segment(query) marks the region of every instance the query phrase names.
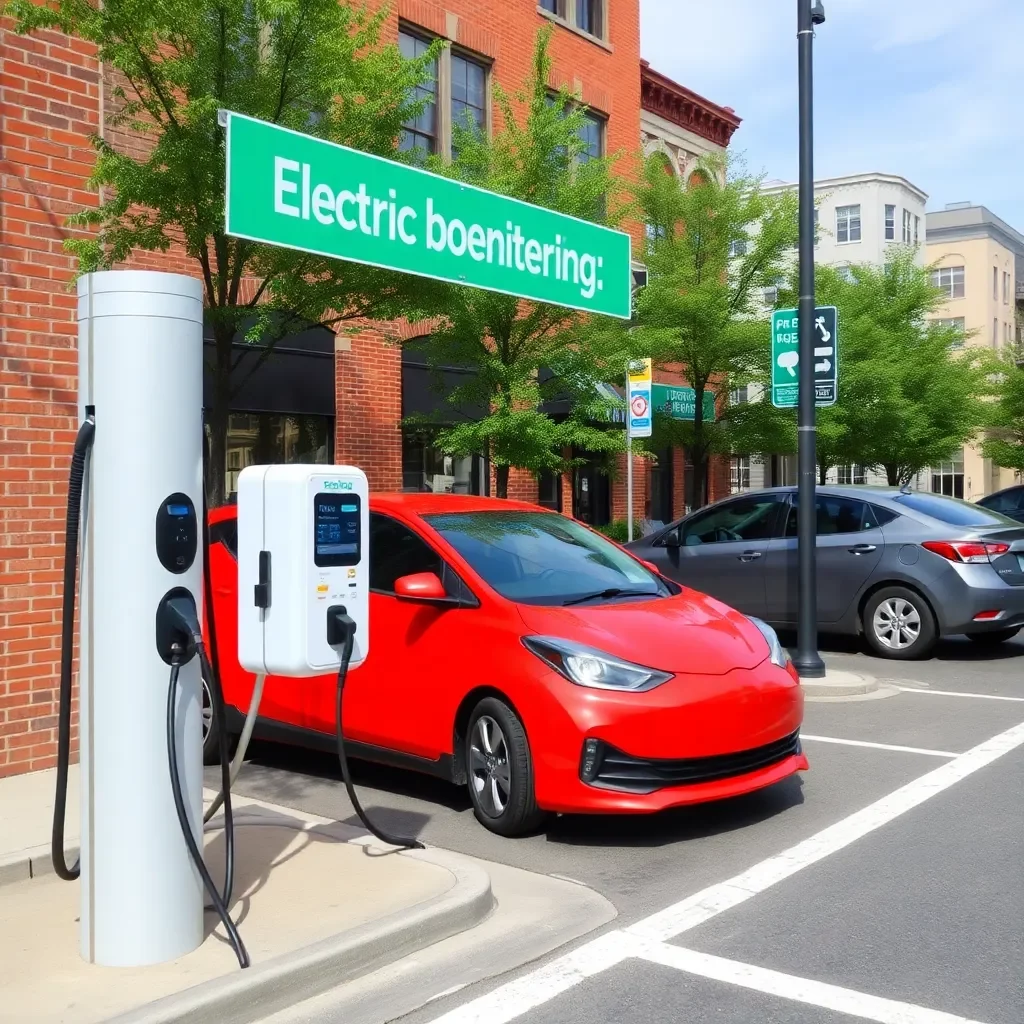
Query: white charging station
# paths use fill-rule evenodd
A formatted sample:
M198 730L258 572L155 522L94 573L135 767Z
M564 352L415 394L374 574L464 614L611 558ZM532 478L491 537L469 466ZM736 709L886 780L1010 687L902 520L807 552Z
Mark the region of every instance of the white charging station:
M338 671L342 652L327 642L328 611L341 605L356 625L350 668L358 667L369 654L368 484L365 474L356 467L294 464L250 466L241 471L238 481L238 654L241 667L256 674L307 677Z
M165 732L169 666L156 651L154 614L163 596L180 587L202 605L203 550L198 520L202 510L203 302L201 282L182 275L144 271L111 271L85 275L78 281L79 417L95 414L95 434L83 493L79 652L81 823L81 955L88 962L111 966L147 965L174 959L198 947L204 939L203 886L187 852L172 797ZM177 712L178 769L194 836L202 836L202 712L199 662L195 657L180 671Z

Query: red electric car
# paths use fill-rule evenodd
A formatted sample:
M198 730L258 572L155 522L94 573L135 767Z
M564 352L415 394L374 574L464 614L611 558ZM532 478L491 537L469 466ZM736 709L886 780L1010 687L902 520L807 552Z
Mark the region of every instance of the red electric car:
M775 783L808 766L799 739L804 701L796 672L771 628L695 591L682 588L607 539L568 517L525 503L477 497L422 494L380 494L370 498L370 654L346 683L343 721L347 747L355 757L424 771L467 786L478 820L497 834L516 835L537 827L545 812L646 812L737 795ZM211 568L219 665L227 703L226 728L239 733L255 682L237 663L236 509L228 506L211 513ZM255 735L333 750L336 679L329 676L304 680L267 677ZM208 727L208 747L217 740Z

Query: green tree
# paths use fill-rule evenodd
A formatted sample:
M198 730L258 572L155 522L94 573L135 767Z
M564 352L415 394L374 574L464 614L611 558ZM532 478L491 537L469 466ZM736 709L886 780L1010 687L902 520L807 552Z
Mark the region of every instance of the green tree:
M965 336L955 328L941 324L934 316L944 301L941 293L931 285L929 268L917 265L912 249L893 249L885 266L856 265L845 276L826 266L816 269L816 303L837 305L839 320L839 388L836 406L818 410L818 459L823 468L849 463L884 469L890 486L909 483L922 469L948 459L977 432L986 419L984 396L990 392L991 361L983 350L960 348Z
M472 404L487 410L481 419L440 428L434 442L445 453L464 457L487 451L496 468L496 495L507 498L509 470L513 466L537 473L545 469L562 470L575 461L565 453L573 447L606 454L623 448L623 431L602 429L600 421L608 416L608 403L595 389L603 374L593 350L577 342L587 317L578 311L547 303L527 303L510 296L462 286L446 286L441 320L421 346L433 366L456 365L472 370L447 397L453 405ZM495 84L493 102L500 116L498 128L490 139L462 125L454 126L455 159L449 163L436 158L427 162L432 170L490 190L586 220L609 223L612 187L609 158L591 158L582 135L585 110L568 91L550 92L551 59L548 50L550 27L538 32L530 74L521 91L510 95ZM567 398L571 412L559 423L540 410L541 403L551 398Z
M987 433L982 443L983 454L998 466L1024 473L1024 371L1017 364L1017 354L1014 350L1003 355L1000 366L995 367L993 403L987 407Z
M696 501L702 498L710 454L738 450L755 439L753 425L772 416L767 409L752 411L727 406L730 389L765 379L767 371L770 327L758 303L762 289L778 281L797 235L796 198L792 193L766 194L760 189L761 179L748 176L719 158L704 158L688 185L669 172L657 153L646 160L636 196L640 214L648 227L643 257L649 269L648 285L639 293L634 329L627 345L634 356L651 356L656 366L679 369L699 396L710 389L724 415L714 424L706 420L698 400L693 422L667 421L661 426L672 442L685 446L692 456ZM785 422L773 417L772 429L785 435ZM744 450L764 451L762 445Z
M245 381L233 372L239 360L232 346L240 332L262 351L249 370L256 370L282 336L315 323L334 328L349 320L417 315L428 293L425 283L381 270L228 237L224 231L224 134L217 124L217 109L228 109L394 159L402 123L419 111L411 90L423 79L434 50L415 62L405 60L394 45L379 45L386 9L370 14L346 0L60 0L40 6L31 0L10 0L3 8L21 34L52 27L97 44L97 58L123 81L114 94L120 108L106 123L132 132L147 142L143 157L121 152L100 136L93 139L98 156L89 187L102 189L100 205L69 218L72 225L96 229L69 241L82 273L123 263L135 250L164 251L178 245L201 273L214 340L211 433L211 499L222 500L227 426L231 399Z

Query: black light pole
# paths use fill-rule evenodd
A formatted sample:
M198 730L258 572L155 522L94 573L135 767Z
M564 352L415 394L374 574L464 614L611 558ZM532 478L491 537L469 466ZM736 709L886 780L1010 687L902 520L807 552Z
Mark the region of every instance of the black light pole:
M799 594L798 647L794 663L801 677L821 678L826 672L817 649L816 553L816 418L814 376L814 312L815 308L814 251L813 102L813 28L826 20L821 0L797 0L798 11L799 108L799 343L798 463L799 467L798 519Z

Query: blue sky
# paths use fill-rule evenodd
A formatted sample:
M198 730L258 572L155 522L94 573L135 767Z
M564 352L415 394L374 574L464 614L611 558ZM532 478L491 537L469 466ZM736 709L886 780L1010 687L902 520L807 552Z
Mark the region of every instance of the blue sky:
M815 36L815 177L873 171L901 174L927 193L929 211L960 200L981 203L1024 233L1024 0L823 0L827 18ZM654 68L723 106L732 106L744 120L731 145L744 156L749 171L787 180L797 180L797 73L796 4L793 0L641 0L641 51Z

